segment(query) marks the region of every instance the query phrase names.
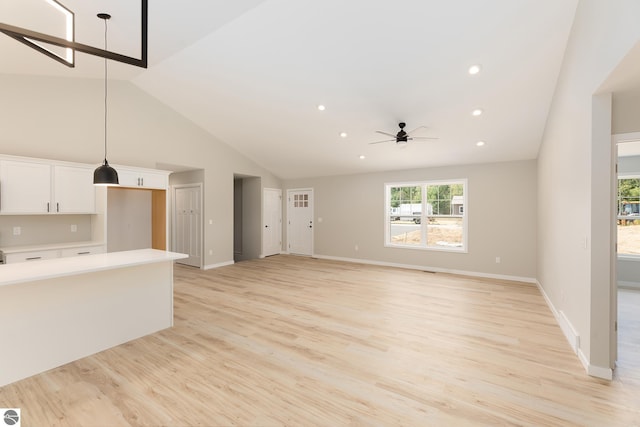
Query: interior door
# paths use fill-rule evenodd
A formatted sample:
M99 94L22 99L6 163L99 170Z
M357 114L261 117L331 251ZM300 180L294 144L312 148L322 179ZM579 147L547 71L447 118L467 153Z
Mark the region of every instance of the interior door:
M282 245L282 192L278 189L269 189L265 188L263 192L263 256L269 256L281 253Z
M287 208L288 226L287 230L288 252L294 254L311 256L313 253L313 189L302 189L298 190L287 190Z
M174 196L173 200L174 208L174 251L189 255L189 257L184 259L178 260L176 262L197 267L202 267L202 242L201 238L202 234L202 189L200 185L174 187Z

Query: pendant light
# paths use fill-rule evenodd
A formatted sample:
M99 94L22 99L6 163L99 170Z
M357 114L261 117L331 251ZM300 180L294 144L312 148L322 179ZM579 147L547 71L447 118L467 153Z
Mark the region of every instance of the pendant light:
M104 163L94 171L94 177L93 181L94 185L111 186L119 185L118 175L116 170L109 165L107 159L107 80L107 60L105 57L104 62ZM107 49L107 20L111 18L110 14L103 13L99 13L97 17L104 20L105 26L105 52Z

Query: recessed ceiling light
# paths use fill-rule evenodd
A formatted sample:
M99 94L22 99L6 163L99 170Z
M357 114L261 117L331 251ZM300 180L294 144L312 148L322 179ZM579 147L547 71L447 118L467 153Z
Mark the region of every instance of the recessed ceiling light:
M360 159L362 160L366 158L364 155L360 155L359 158Z
M321 104L317 106L317 108L319 111L323 111L327 108L323 105Z
M481 66L477 64L476 65L472 65L468 70L468 71L470 75L474 75L479 73L481 69Z
M479 109L475 109L472 111L472 115L474 116L478 116L482 115L483 111L484 110L477 108Z
M479 147L481 147L485 145L485 142L483 141L479 141L475 144Z
M349 135L345 132L341 132L340 135L340 137L345 138Z

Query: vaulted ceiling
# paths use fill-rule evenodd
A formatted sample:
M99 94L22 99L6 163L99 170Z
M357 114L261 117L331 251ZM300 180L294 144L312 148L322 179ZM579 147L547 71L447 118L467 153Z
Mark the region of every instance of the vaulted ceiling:
M149 69L141 69L116 63L110 67L110 77L129 80L218 138L283 179L292 178L536 158L578 0L547 1L533 0L233 0L154 0L149 2ZM139 56L140 34L140 3L135 0L59 0L76 14L76 41L102 48L104 41L104 24L94 16L99 12L110 12L109 49L132 56ZM102 79L102 60L78 53L76 68L67 68L0 33L0 72ZM0 21L62 36L63 25L45 0L2 0L0 10ZM368 144L386 138L374 131L397 132L400 121L407 122L407 131L424 125L414 135L439 138L399 145L394 142ZM467 69L479 63L481 72L471 76ZM476 108L483 111L478 117L471 114Z

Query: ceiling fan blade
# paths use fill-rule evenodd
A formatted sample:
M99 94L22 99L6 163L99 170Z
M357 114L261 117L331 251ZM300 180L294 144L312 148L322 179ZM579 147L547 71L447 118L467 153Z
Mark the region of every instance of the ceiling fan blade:
M370 145L372 144L376 144L388 142L394 142L396 141L395 137L394 139L379 141L369 143Z
M408 137L408 140L437 140L440 138L436 137L425 137L417 136L415 137Z
M397 135L381 131L376 131L376 133L379 133L384 135L389 136L395 139Z
M411 135L412 134L416 131L423 128L425 129L429 129L428 128L427 126L420 126L414 129L409 132L407 132L407 135Z

